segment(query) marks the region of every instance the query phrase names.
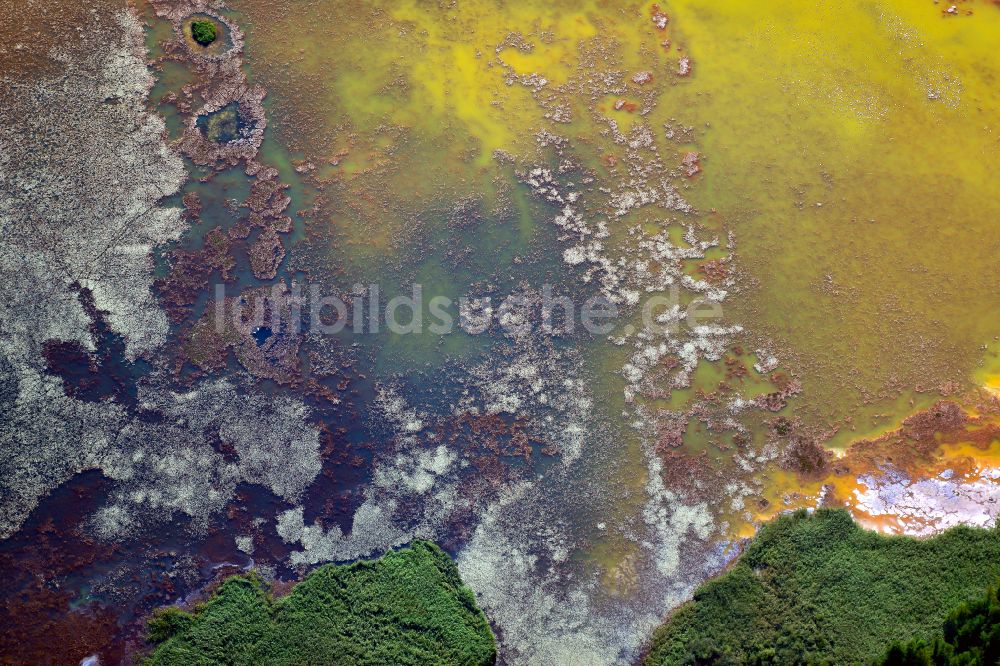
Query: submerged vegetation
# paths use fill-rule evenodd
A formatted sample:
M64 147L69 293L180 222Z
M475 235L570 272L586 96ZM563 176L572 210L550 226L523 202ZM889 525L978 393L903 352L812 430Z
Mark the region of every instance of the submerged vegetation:
M172 607L157 613L149 623L149 640L158 645L145 663L150 666L213 664L281 664L332 663L344 665L409 664L492 664L497 652L492 632L471 591L463 585L454 562L435 544L418 541L409 547L374 560L344 565L326 565L312 572L285 597L273 599L255 576L236 576L224 581L213 597L190 614Z
M869 663L885 655L886 646L896 641L926 641L946 627L943 642L964 650L964 638L984 613L980 602L961 608L946 619L947 611L978 595L1000 575L1000 529L955 528L925 541L901 536L888 537L860 528L844 510L822 509L812 514L802 511L779 518L763 528L729 572L700 586L690 603L682 607L656 632L646 665L689 664L842 664ZM987 601L996 613L996 595L993 591ZM912 643L911 651L926 649L926 642Z
M217 143L227 143L239 137L240 123L238 104L231 104L221 109L198 118L198 127L204 132L207 140Z
M216 40L217 36L217 26L212 20L196 20L191 23L191 36L197 43L203 46L207 46Z

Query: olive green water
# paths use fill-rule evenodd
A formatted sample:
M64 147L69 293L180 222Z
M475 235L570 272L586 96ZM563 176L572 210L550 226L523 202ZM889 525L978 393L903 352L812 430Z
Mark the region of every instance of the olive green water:
M685 214L645 205L615 219L607 244L613 253L632 224L680 238L683 225L694 224L703 236L718 234L735 259L736 283L724 305L725 322L743 324L751 340L774 352L804 388L785 411L831 432L830 446L843 446L856 437L883 431L938 396L940 386L967 387L991 375L983 361L1000 328L1000 297L996 266L1000 221L998 97L1000 6L984 1L962 3L954 16L934 2L699 3L680 0L659 5L671 17L665 31L653 24L651 3L503 3L478 0L448 7L411 2L263 2L239 0L231 3L247 33L247 56L255 78L268 86L271 135L310 168L309 182L320 191L318 221L327 228L304 262L324 262L343 280L403 282L406 276L449 296L461 295L473 282L548 277L569 281L547 207L532 199L508 163L557 166L552 151L540 148L534 136L542 129L568 138L567 156L594 175L598 186L612 186L628 176L618 164L625 152L609 132L611 119L621 132L648 125L667 168L674 168L688 150L700 153L702 172L680 186L698 212ZM584 346L600 413L613 421L622 410L624 349L594 339ZM387 340L379 356L383 371L442 362L442 344L451 357L482 350L478 342L455 336L443 343L418 336ZM611 476L636 489L646 481L638 443L623 426L622 461ZM471 200L482 218L473 229L450 227L448 212ZM692 429L685 446L725 462L728 454ZM704 362L695 375L695 388L716 386L723 370ZM609 94L593 81L608 72L625 73L622 92ZM761 378L751 378L743 387L746 398L769 390ZM441 250L457 237L464 260ZM652 73L652 82L637 84L627 80L641 70ZM693 390L662 402L666 406L682 406ZM691 58L690 76L677 75L683 57ZM772 484L795 484L794 477L776 473Z
M858 431L891 421L901 405L893 398L914 388L932 390L947 381L969 382L984 353L981 346L994 340L1000 327L1000 302L995 265L1000 208L997 174L1000 156L997 37L1000 32L1000 8L989 2L960 4L959 16L943 15L945 5L926 2L771 3L767 5L675 3L677 22L700 69L680 99L711 127L702 132L701 143L710 159L703 184L692 195L701 206L714 206L738 233L740 262L757 282L753 291L735 302L739 317L784 343L805 386L798 410L837 422L851 416Z

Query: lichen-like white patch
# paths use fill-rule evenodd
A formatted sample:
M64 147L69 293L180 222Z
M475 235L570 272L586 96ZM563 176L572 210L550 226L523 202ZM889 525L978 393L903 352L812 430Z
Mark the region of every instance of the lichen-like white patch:
M648 126L640 124L626 137L615 132L615 141L628 147L626 160L630 177L620 183L617 192L602 188L583 194L570 183L563 184L556 173L546 167L534 167L519 176L538 198L559 207L551 222L560 230L559 239L571 245L562 252L565 263L583 268L580 278L584 283L597 282L602 294L614 303L632 308L640 303L640 294L662 291L679 283L693 291L705 293L713 300L721 301L726 291L685 275L682 268L683 259L704 259L706 250L718 245L718 239L703 241L692 238L694 229L689 229L686 239L690 247L680 247L673 243L665 232L650 234L638 226L630 227L625 238L610 244L610 224L634 211L647 206L655 207L665 213L689 213L694 211L680 196L667 174ZM584 204L588 203L613 210L610 218L600 213L589 220ZM539 137L539 144L562 146L564 140L547 135Z
M303 549L291 554L292 563L299 565L330 561L342 561L374 555L417 538L435 538L458 511L479 512L486 507L479 496L460 493L460 472L467 463L464 451L440 444L428 424L434 417L426 411L409 405L395 385L380 385L374 405L388 431L385 437L393 443L376 461L372 481L365 491L365 500L354 516L353 523L348 533L336 526L326 530L319 524L305 525L303 506L291 510L279 516L278 532L288 543L299 543ZM593 402L584 379L580 376L582 363L569 352L557 351L538 330L512 325L504 331L513 343L500 345L490 359L468 369L466 394L447 411L446 419L468 415L507 414L523 418L532 437L555 446L562 467L579 459L591 431ZM505 313L519 320L524 313L511 308ZM524 299L529 305L537 303L536 294L526 294Z
M319 524L305 525L302 506L284 512L278 516L277 529L279 536L288 543L300 543L302 550L291 553L291 564L300 565L353 560L389 550L418 538L433 538L433 530L428 533L426 526L406 530L396 525L392 517L397 505L390 500L380 504L367 500L355 513L350 533L346 535L336 526L326 532Z
M137 420L124 425L122 445L110 448L96 458L105 475L120 482L113 494L113 505L124 506L131 513L147 514L180 511L203 524L213 512L220 511L233 496L236 484L243 482L264 485L286 500L295 501L321 470L318 431L306 424L307 410L302 404L289 398L266 398L239 389L229 382L217 381L201 385L198 390L183 394L142 389L140 395L144 408L164 415L164 422L148 425ZM228 462L210 443L214 437L236 450L236 459Z
M408 407L405 401L400 395L396 387L390 386L381 386L376 397L376 405L381 411L388 422L397 429L409 436L419 433L424 427L424 418L414 409Z
M756 352L759 360L754 365L755 371L763 375L771 372L777 368L779 364L778 358L768 350L764 349L758 349Z
M184 162L163 143L165 127L161 118L145 111L145 98L153 81L143 58L142 27L135 15L119 12L119 42L100 31L89 39L108 43L85 49L89 57L59 52L51 54L65 68L61 75L28 82L9 79L0 80L0 93L8 121L0 127L0 265L4 271L4 289L13 299L12 308L31 300L33 321L44 328L65 327L57 318L70 313L68 328L59 339L86 338L84 319L67 290L74 281L91 290L99 308L105 311L112 329L125 336L130 357L150 352L164 341L168 321L150 292L153 246L178 238L185 228L178 209L158 208L156 201L176 192L185 178ZM5 321L26 318L24 313L3 314ZM35 331L31 338L45 340Z
M709 538L715 529L714 522L706 504L686 505L681 502L676 494L667 489L662 480L662 463L657 457L649 455L649 476L647 482L647 491L649 498L643 512L644 520L658 537L652 545L656 553L656 566L664 576L674 576L680 565L680 553L682 542L690 534L703 541Z
M237 482L260 483L293 502L319 471L318 432L307 424L308 410L294 399L262 397L226 381L209 382L190 392L173 393L153 375L139 387L141 408L161 415L162 422L141 418L116 401L91 402L67 396L60 378L47 372L43 345L50 340L77 342L89 351L95 349L92 318L79 291L87 289L111 330L124 338L127 357L152 356L164 343L169 326L151 291L154 247L178 238L185 228L178 209L161 207L158 201L177 192L185 177L183 160L164 143L164 121L146 111L146 98L153 82L146 66L143 27L133 12L117 13L118 31L81 25L82 47L49 54L63 69L58 74L26 80L0 78L5 121L0 127L0 302L0 364L5 370L0 393L0 539L15 532L43 495L81 471L98 468L115 483L109 501L89 522L97 534L110 538L183 512L201 526L232 497ZM230 445L237 452L231 460L213 447L215 441Z
M584 435L592 422L593 400L582 374L582 362L575 354L555 348L539 334L513 335L517 343L499 348L491 360L483 362L469 370L473 393L461 408L456 406L455 413L473 410L477 413L502 414L524 417L538 440L557 445L563 465L573 462L582 452Z
M453 512L462 506L458 498L456 472L458 465L458 455L443 445L435 442L432 433L423 432L423 420L428 418L406 403L395 386L385 385L379 387L375 405L390 428L394 445L376 461L373 479L365 491L365 500L355 513L348 534L336 525L327 531L319 524L305 525L303 506L280 513L277 520L277 533L288 543L298 543L302 549L291 554L291 562L296 565L356 559L383 552L418 538L434 539Z
M572 266L578 265L586 261L588 252L586 247L581 246L574 246L563 251L563 258L566 263Z
M1000 511L1000 468L981 467L977 469L973 479L946 474L935 477L913 480L898 470L888 469L881 474L863 475L857 479L863 487L855 490L852 502L854 509L879 519L878 525L885 528L887 520L895 527L894 532L923 536L934 534L957 525L990 527L996 524Z
M587 543L573 527L573 513L581 510L579 480L564 467L549 478L516 486L487 510L468 545L458 555L458 566L463 579L476 593L478 602L503 632L502 651L508 663L594 664L599 665L633 663L652 629L660 622L662 613L686 600L701 581L724 564L724 552L706 541L714 528L705 506L686 506L662 487L657 470L650 468L650 483L647 488L646 529L635 525L635 540L643 546L637 566L641 587L629 591L627 600L606 596L594 570L586 571L570 557ZM608 527L600 522L600 531Z
M516 663L605 665L618 661L620 644L615 634L629 628L615 625L615 619L599 617L590 603L597 586L593 579L567 588L568 581L546 562L550 559L535 551L545 546L546 539L538 538L539 516L530 516L526 512L535 502L538 489L530 484L522 484L489 509L466 548L459 554L458 565L463 581L472 588L491 619L503 630L502 648L508 661ZM551 534L550 526L544 526L543 531Z
M392 466L381 466L376 470L375 483L388 488L395 487L408 489L417 494L423 494L430 491L438 478L446 474L457 459L456 455L448 450L444 445L439 445L435 449L400 453L396 457Z
M252 555L254 551L253 537L250 535L239 535L235 537L235 543L238 550L248 555Z

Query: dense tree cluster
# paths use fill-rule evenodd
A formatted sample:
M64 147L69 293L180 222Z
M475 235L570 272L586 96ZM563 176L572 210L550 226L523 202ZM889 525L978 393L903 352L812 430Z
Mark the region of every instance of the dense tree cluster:
M217 36L217 28L215 23L210 20L196 20L191 23L191 34L193 39L202 46L207 46L216 40Z
M336 664L344 666L434 664L484 665L495 662L496 648L494 636L470 589L463 585L454 562L434 543L418 541L408 548L388 554L379 559L344 565L326 565L312 572L286 596L274 600L255 576L236 576L224 581L212 598L191 613L172 608L157 613L149 623L149 640L156 645L145 666L271 665Z
M862 529L842 510L821 509L812 514L801 511L780 518L765 526L727 573L700 586L690 603L678 609L655 636L646 664L862 664L880 660L891 643L934 636L945 626L944 637L932 643L897 644L886 664L996 664L996 657L991 661L964 661L971 645L983 650L994 649L998 641L996 592L986 600L961 607L949 618L948 610L979 594L1000 576L1000 529L955 528L928 540L883 535ZM899 655L915 652L946 655L951 661L898 661Z
M941 633L932 640L917 638L903 644L897 643L892 645L880 662L880 666L992 666L1000 663L1000 599L997 586L990 586L984 595L972 601L964 602L949 614L944 623Z

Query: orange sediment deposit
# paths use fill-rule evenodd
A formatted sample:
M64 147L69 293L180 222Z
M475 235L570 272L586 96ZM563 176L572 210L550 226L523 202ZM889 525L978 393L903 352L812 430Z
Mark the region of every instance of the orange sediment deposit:
M906 418L900 427L877 437L858 440L835 459L826 451L827 461L822 475L810 474L794 465L787 469L793 474L772 474L772 486L785 488L773 494L784 499L758 514L757 519L768 519L781 510L820 504L845 506L863 525L889 533L931 534L957 524L991 525L1000 513L1000 400L988 390L980 388L955 399L943 400Z
M916 475L933 473L942 460L953 459L958 449L966 453L977 452L986 459L990 459L990 451L1000 443L1000 400L985 391L975 391L961 400L944 400L905 419L899 429L873 439L863 439L851 445L844 456L837 461L836 470L839 474L868 472L880 465L889 464L906 473Z

